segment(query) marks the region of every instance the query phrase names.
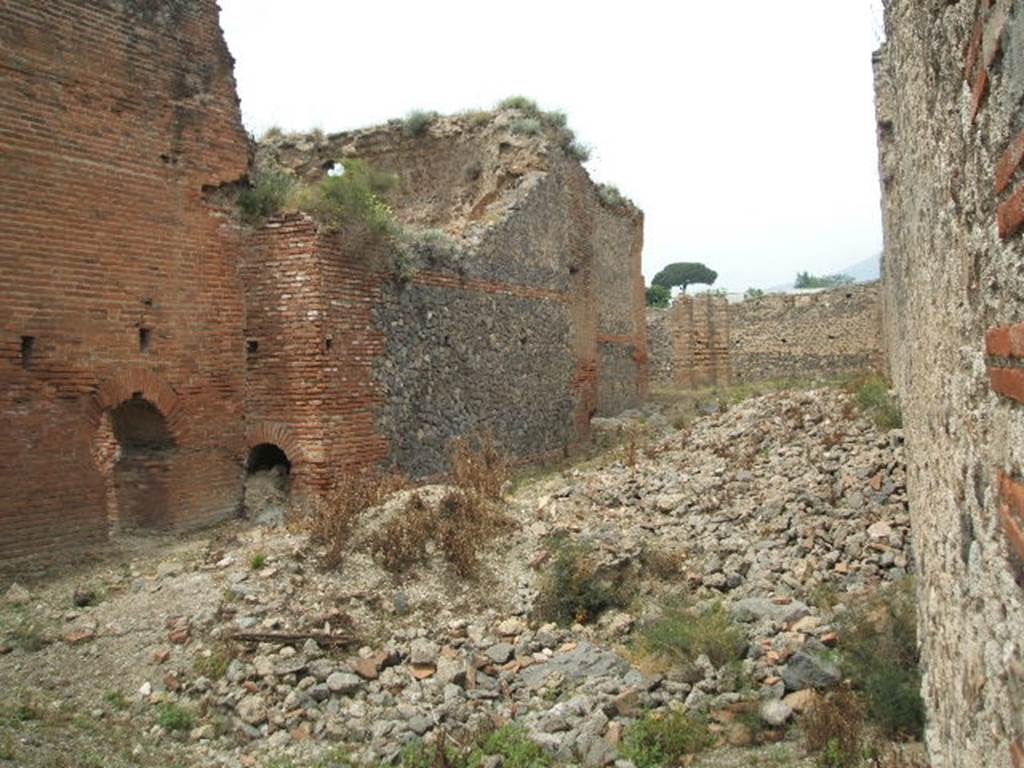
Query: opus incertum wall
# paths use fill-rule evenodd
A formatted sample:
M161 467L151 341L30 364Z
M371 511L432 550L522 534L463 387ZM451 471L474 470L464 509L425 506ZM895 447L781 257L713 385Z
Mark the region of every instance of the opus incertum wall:
M728 383L806 378L832 378L883 369L880 284L876 282L811 293L774 294L730 304L725 297L712 294L678 297L668 309L647 309L651 381L657 384L684 387L714 386Z
M1021 335L1024 318L1024 206L1024 180L1020 168L1024 147L1024 9L1019 2L891 0L887 5L887 42L875 58L878 128L886 246L883 264L883 321L890 367L903 404L915 554L918 564L919 623L925 673L924 692L929 714L927 741L935 768L1024 765L1024 596L1021 563L1024 552L1024 396Z

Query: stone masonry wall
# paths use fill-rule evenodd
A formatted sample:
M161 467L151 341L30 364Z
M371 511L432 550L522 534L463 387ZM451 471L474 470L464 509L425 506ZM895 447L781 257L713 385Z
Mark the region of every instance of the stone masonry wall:
M648 309L647 319L653 381L659 384L686 387L779 379L829 377L883 368L880 290L878 282L807 294L774 294L729 305L725 298L705 295L677 298L670 309Z
M886 252L883 264L884 312L890 368L902 402L908 451L908 480L915 555L919 565L919 623L925 671L924 693L929 712L927 742L935 768L1024 766L1024 422L1024 240L1024 176L1020 169L1024 146L1024 3L966 0L891 0L887 5L887 42L875 61Z
M0 97L0 420L0 558L77 546L106 536L109 509L123 521L159 525L201 522L233 513L237 507L244 440L242 416L243 367L242 294L233 261L237 243L225 220L204 203L203 191L245 175L249 148L240 121L231 60L223 41L214 0L181 0L158 4L133 0L53 0L45 3L13 0L0 5L0 63L5 75ZM156 408L165 441L157 450L146 444L148 407ZM104 463L93 460L115 441L120 444Z
M643 215L634 209L603 205L583 168L554 147L538 153L537 138L511 134L499 115L493 125L472 127L451 118L438 122L426 136L410 137L395 125L326 137L287 137L259 150L310 182L343 157L357 156L399 178L390 202L408 235L389 252L383 240L355 245L315 231L315 224L301 216L276 220L253 236L259 246L246 255L250 332L284 313L287 323L300 323L310 338L278 360L251 360L249 415L277 425L308 452L329 456L351 441L338 424L355 418L351 409L357 401L361 422L377 439L355 464L388 463L416 477L444 471L451 440L456 436L490 432L504 451L523 458L562 453L588 436L590 417L635 405L646 391L646 334L640 266ZM358 331L367 336L359 350L368 367L357 378L362 395L352 395L351 384L331 390L339 372L324 373L321 352L331 317L353 317L329 294L344 285L361 313L337 339ZM317 394L315 408L296 407L304 386ZM323 271L342 261L353 266L346 274L325 279ZM446 235L423 239L416 235L428 226ZM293 375L300 387L280 383ZM351 281L362 274L361 288ZM294 466L297 481L304 470Z
M770 294L758 299L747 300L730 306L731 339L730 356L735 381L748 381L826 377L879 369L882 364L880 285L875 282L808 294Z
M730 354L730 318L728 302L724 297L706 294L693 297L682 295L676 298L668 309L647 309L648 336L656 341L650 349L652 381L657 385L684 388L727 385L731 382Z

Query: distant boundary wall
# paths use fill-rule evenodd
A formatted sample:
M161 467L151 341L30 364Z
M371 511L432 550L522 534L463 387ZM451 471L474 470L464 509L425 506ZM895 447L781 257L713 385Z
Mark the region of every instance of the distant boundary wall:
M712 295L680 296L669 309L648 309L649 370L652 384L685 388L780 379L830 377L883 368L881 300L878 281L816 293L794 294L774 294L729 305L725 297Z

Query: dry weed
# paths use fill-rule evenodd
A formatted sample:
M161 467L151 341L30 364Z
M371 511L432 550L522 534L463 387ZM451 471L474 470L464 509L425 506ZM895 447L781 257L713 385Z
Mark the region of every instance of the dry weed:
M447 493L435 508L428 506L418 494L412 494L401 515L395 517L369 538L370 553L387 571L401 573L428 560L431 544L440 550L446 560L461 577L474 577L479 570L480 552L511 522L494 503L475 491L458 488Z
M501 499L502 488L510 476L510 464L506 456L499 451L491 433L487 432L477 436L455 438L450 444L451 477L453 484L466 491L475 493L487 499Z
M806 712L801 723L808 752L819 755L818 763L829 768L852 768L860 762L867 745L865 726L866 713L860 698L849 688L841 688L832 693L829 697L819 700L817 704Z
M307 515L303 518L302 525L314 540L325 545L327 549L325 560L328 566L336 566L341 562L354 521L366 510L381 503L385 499L408 484L405 478L395 474L381 474L375 471L365 471L342 476L327 495L314 499Z

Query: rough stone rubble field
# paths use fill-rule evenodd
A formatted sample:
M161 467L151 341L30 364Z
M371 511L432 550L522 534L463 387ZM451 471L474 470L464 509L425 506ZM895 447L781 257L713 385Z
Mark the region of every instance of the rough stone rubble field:
M312 766L326 751L340 748L357 761L393 760L412 739L469 733L508 721L523 727L558 763L627 766L617 751L625 729L647 709L707 710L722 746L697 765L804 765L794 729L784 730L814 696L810 688L839 678L826 650L836 641L833 620L846 596L912 571L901 432L880 432L835 389L768 394L708 413L677 430L654 407L599 424L604 433L643 431L651 436L565 470L524 481L508 496L507 513L515 523L489 543L477 578L458 578L440 556L398 578L383 569L365 552L351 551L338 569L323 568L320 549L295 530L239 523L183 538L123 540L119 549L45 579L22 575L0 604L0 765L274 765L277 759ZM674 595L721 601L742 626L749 645L743 663L718 667L702 656L687 674L656 668L637 649L636 630ZM535 620L533 603L560 541L585 545L601 572L631 584L629 605L603 613L593 624L560 627ZM752 699L776 744L749 751L749 728L733 716L737 703ZM362 519L353 534L400 509L400 497ZM161 728L161 712L190 712L185 729ZM428 504L444 491L421 490Z

